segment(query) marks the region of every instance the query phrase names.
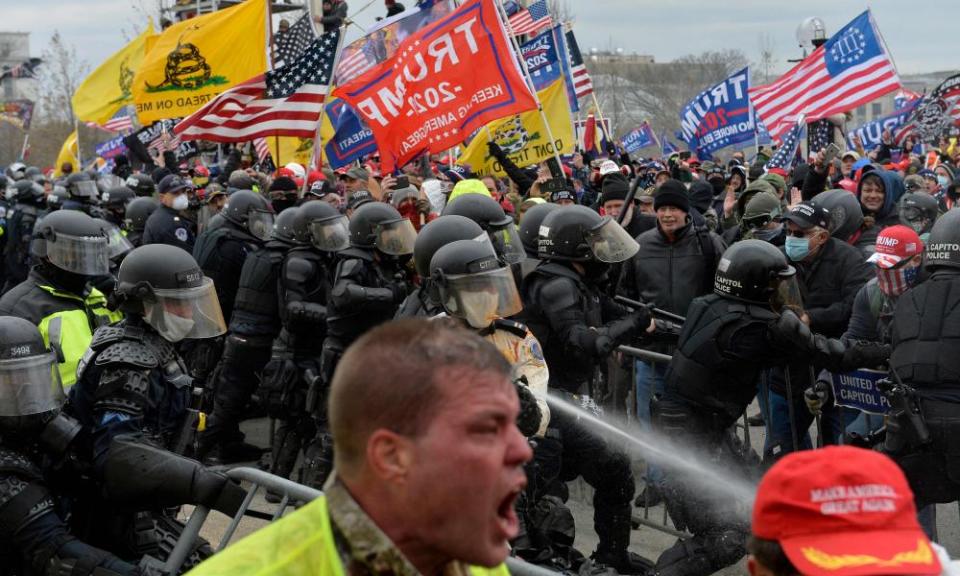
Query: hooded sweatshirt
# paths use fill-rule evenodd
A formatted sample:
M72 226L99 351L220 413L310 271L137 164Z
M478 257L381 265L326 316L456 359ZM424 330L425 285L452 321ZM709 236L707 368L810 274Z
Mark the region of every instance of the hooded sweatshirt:
M899 224L899 218L897 208L897 203L905 191L903 180L898 173L877 168L864 175L859 181L857 189L857 198L860 199L864 179L872 175L879 177L883 184L884 192L884 205L877 213L871 213L864 207L864 214L865 218L861 234L854 245L860 249L866 255L872 254L875 250L876 239L880 231L889 226Z

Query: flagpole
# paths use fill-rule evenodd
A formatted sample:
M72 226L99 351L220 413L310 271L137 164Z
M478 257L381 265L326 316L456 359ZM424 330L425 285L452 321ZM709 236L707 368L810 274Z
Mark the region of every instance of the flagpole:
M25 156L28 144L29 136L29 132L26 132L25 135L23 144L21 149L20 158L21 162L25 161Z
M323 104L320 110L313 142L314 150L313 156L317 159L316 164L317 170L321 170L323 162L323 149L321 138L322 123L326 113L326 100L329 96L333 85L336 65L340 57L344 41L347 31L347 24L343 24L340 28L340 32L327 86ZM304 178L301 197L306 195L309 178Z
M79 123L78 119L75 115L74 120L74 130L77 136L76 141L77 152L76 156L77 164L78 164L77 169L78 171L82 171L82 158L80 142Z
M605 120L601 109L595 94L595 91L592 91L591 94L592 100L597 111L598 117L600 121L601 131L608 141L612 143L613 139L611 135L606 132L605 125Z
M275 156L275 164L274 166L275 170L279 170L281 163L279 141L279 136L273 136L274 140Z
M532 93L549 139L558 166L562 166L562 162L556 146L556 141L542 104L536 90L526 62L512 29L509 23L509 19L501 2L495 0L493 3L497 6L502 22L506 29L512 45L519 59L525 78Z

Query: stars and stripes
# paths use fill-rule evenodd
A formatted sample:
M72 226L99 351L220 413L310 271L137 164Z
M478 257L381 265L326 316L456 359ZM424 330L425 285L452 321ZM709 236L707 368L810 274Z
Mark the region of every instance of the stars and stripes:
M515 36L536 34L541 28L552 25L552 22L547 5L546 0L538 0L525 9L521 8L515 13L508 18L508 23L513 35Z
M894 107L896 111L904 108L912 102L918 100L923 95L905 88L901 88L894 97Z
M573 86L577 99L586 96L594 92L592 81L584 63L582 55L572 30L568 30L565 34Z
M257 76L228 90L177 125L174 130L184 140L202 139L221 142L246 141L269 135L295 136L309 138L314 136L330 83L340 39L340 29L321 35L294 63Z
M811 155L816 153L825 148L833 141L833 124L827 119L821 119L811 124L809 132L808 150Z
M262 164L270 155L269 144L267 138L257 138L253 140L254 147L258 160L258 162Z
M305 14L284 32L276 35L276 57L275 66L281 66L295 62L310 46L316 37L309 15Z
M803 114L811 121L853 109L901 87L899 78L893 63L883 44L869 11L865 11L796 66L773 83L748 90L756 112L762 119L772 136L778 138L790 129L799 115Z
M343 85L377 65L378 60L372 52L371 45L366 37L362 37L344 48L342 56L337 64L335 72L335 78L337 85Z
M805 127L804 120L804 115L801 114L796 120L791 128L784 133L782 138L781 145L765 165L765 170L769 172L774 169L780 169L786 172L791 170L796 160L803 131Z
M43 63L42 59L34 57L14 66L4 66L0 73L0 80L8 77L13 78L36 78L36 67Z

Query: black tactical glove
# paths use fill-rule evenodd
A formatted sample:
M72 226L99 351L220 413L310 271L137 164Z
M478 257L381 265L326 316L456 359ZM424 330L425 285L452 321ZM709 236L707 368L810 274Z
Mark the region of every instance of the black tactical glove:
M639 334L643 334L649 328L652 316L648 308L644 307L640 307L629 314L633 321L634 328Z
M525 378L521 376L521 380L514 382L519 399L520 407L520 411L517 418L517 426L521 433L526 437L532 437L539 429L542 417L542 413L534 395L530 390L525 383Z
M891 352L891 346L888 344L884 344L876 342L860 341L856 341L851 343L846 349L843 355L843 364L847 369L852 370L865 367L875 367L886 364L889 359Z
M496 142L491 140L487 143L489 154L494 157L499 158L503 153L502 149Z

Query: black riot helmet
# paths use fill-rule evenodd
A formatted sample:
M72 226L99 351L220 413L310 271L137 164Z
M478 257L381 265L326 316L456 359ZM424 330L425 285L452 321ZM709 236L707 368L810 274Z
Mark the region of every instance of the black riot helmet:
M812 200L829 211L831 215L829 229L831 236L845 242L850 241L851 237L862 227L864 219L861 205L856 196L845 190L839 189L834 189L817 194Z
M91 202L97 199L99 190L95 181L87 173L79 172L70 175L66 181L66 187L70 197L85 202Z
M413 258L416 271L420 278L429 278L431 259L439 249L449 243L459 240L473 239L479 237L486 237L483 229L475 222L467 217L456 215L444 215L426 224L418 234L414 246Z
M145 174L133 174L127 178L125 182L126 186L133 190L137 196L146 197L152 196L156 189L155 183L149 175Z
M347 248L350 243L350 225L347 218L335 208L326 202L319 200L313 200L300 205L294 224L294 234L297 242L305 245L310 244L319 250L327 252L336 252Z
M278 214L275 220L273 229L271 233L271 239L290 244L296 244L297 242L295 235L295 221L300 209L295 206L286 209Z
M591 209L580 205L563 206L547 214L539 229L538 255L541 259L585 262L594 261L610 264L624 261L632 257L639 249L637 242L614 220L608 216L601 216Z
M142 232L145 228L148 217L160 206L158 201L152 198L146 197L138 197L133 200L127 205L125 215L125 228L130 231Z
M770 305L773 310L778 311L785 307L800 308L799 290L796 283L796 269L788 263L785 255L777 248L771 244L761 240L751 239L737 242L724 252L719 262L715 277L714 292L722 297L755 304Z
M361 248L374 248L390 256L400 256L412 254L416 238L416 231L409 219L405 218L391 205L381 202L370 202L357 207L349 221L349 240L350 246Z
M21 162L14 162L7 166L5 171L6 175L10 180L17 181L21 180L25 177L26 165Z
M101 205L110 208L123 208L133 200L136 196L135 192L127 186L116 186L107 189L101 196Z
M118 226L102 218L95 218L105 232L108 240L108 255L112 262L119 262L133 249L133 245L123 234Z
M69 197L69 195L65 187L55 184L50 194L46 198L46 202L47 208L51 211L58 210Z
M478 329L487 328L494 320L514 315L522 310L521 301L513 275L508 267L502 263L488 238L482 235L478 238L453 241L438 249L431 260L430 267L431 282L436 288L442 306L449 315L465 320L472 327Z
M939 211L939 204L936 198L924 192L919 193L907 193L901 198L898 211L900 223L913 229L919 236L931 231L937 219Z
M32 180L26 178L14 183L15 197L17 202L34 206L39 206L45 203L45 193L43 187Z
M523 215L519 228L519 232L522 244L527 256L531 258L538 258L539 229L542 223L548 214L561 207L557 204L551 203L542 203L529 208Z
M38 258L47 260L57 268L83 276L109 275L109 258L108 235L100 222L82 212L70 210L59 210L45 216L37 222L34 228L34 239L31 245L31 253Z
M26 438L35 438L47 423L57 415L65 400L58 369L57 358L54 352L48 349L40 332L32 322L18 317L2 316L0 320L0 434Z
M35 166L29 166L24 171L24 178L31 180L38 183L45 181L46 178L40 168Z
M520 263L526 256L513 220L494 199L482 194L472 194L468 193L460 196L447 204L441 215L459 215L469 218L478 224L487 232L495 249L500 257L508 264Z
M139 315L164 338L172 343L186 338L195 339L215 337L226 333L226 327L213 282L210 278L205 276L191 254L178 247L161 244L152 244L138 247L131 251L122 262L117 275L118 281L115 296L119 299L122 309L129 314Z
M228 196L227 202L221 213L226 220L237 226L247 230L253 236L261 240L269 240L274 221L273 209L263 196L250 190L239 190Z
M960 268L960 210L950 210L938 218L931 231L927 245L925 257L926 265L930 270L937 270L941 268Z

